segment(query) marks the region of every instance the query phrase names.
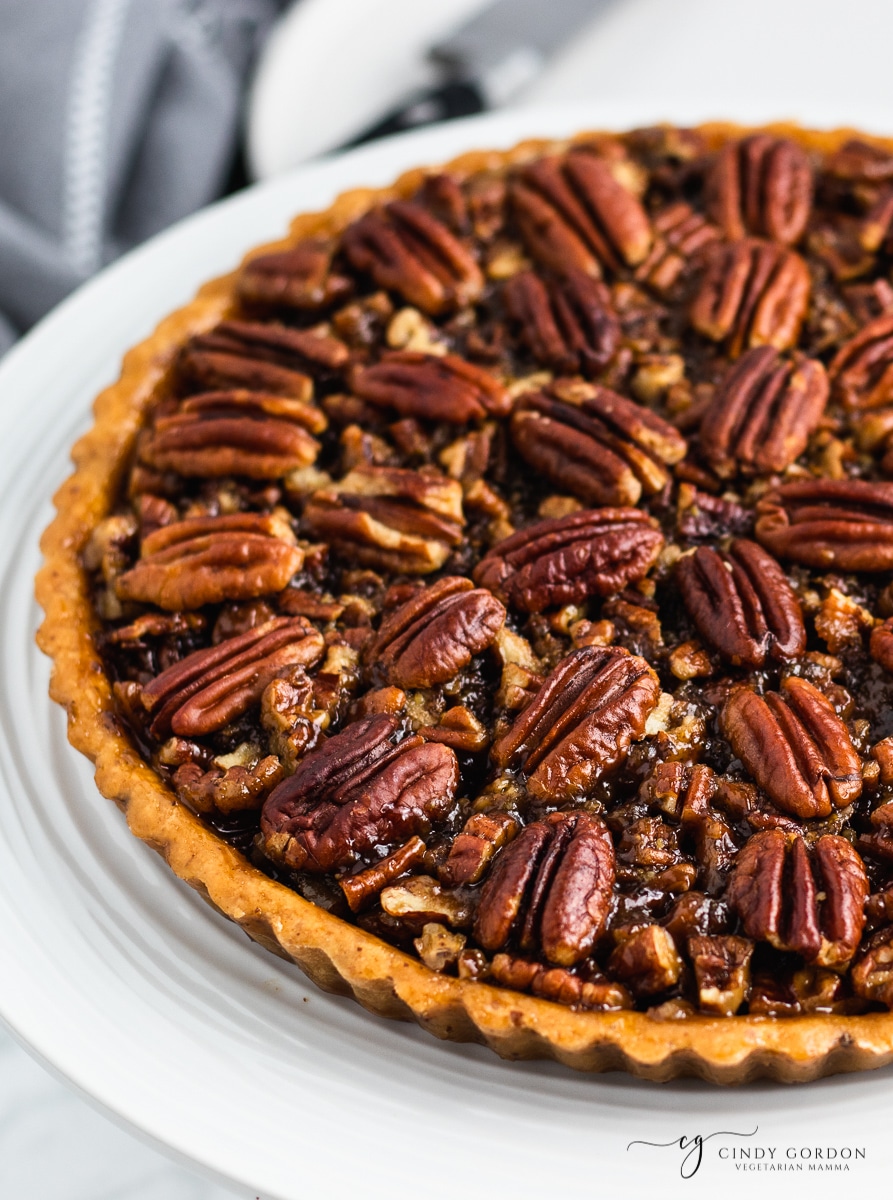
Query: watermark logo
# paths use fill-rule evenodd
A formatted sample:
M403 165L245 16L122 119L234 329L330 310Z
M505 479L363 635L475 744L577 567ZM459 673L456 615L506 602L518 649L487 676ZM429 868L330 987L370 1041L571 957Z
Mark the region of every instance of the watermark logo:
M656 1142L644 1140L633 1140L627 1146L627 1152L634 1146L646 1146L665 1149L676 1148L680 1153L679 1172L682 1179L691 1179L702 1166L704 1145L709 1141L718 1138L750 1138L755 1136L759 1129L757 1125L752 1132L718 1131L706 1135L696 1134L689 1136L684 1135L666 1142Z
M759 1126L750 1131L721 1130L706 1134L683 1135L665 1142L637 1139L627 1143L627 1152L638 1145L677 1153L678 1172L683 1179L691 1179L699 1170L705 1158L704 1148L708 1142L715 1142L714 1150L717 1161L739 1172L849 1172L853 1166L865 1161L867 1156L865 1147L845 1145L801 1145L755 1144L748 1141L758 1134Z

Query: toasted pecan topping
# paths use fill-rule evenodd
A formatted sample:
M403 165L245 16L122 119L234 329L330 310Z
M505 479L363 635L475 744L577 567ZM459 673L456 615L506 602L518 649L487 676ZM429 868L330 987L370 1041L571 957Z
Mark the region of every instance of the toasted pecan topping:
M730 243L718 244L708 252L706 269L690 310L691 323L697 331L713 341L727 343L731 358L737 358L744 349L763 346L786 350L796 345L808 309L811 287L809 271L801 256L772 242L750 238Z
M798 657L806 649L806 634L800 605L785 575L775 560L752 541L736 540L731 543L727 553L702 546L678 562L676 578L685 605L703 638L735 666L761 667L769 658L787 660Z
M599 816L557 813L543 821L530 823L500 855L482 890L475 928L476 936L484 948L491 951L505 949L515 938L522 952L540 948L548 961L568 968L588 956L606 921L614 879L614 850L609 831Z
M369 213L350 227L344 236L343 247L352 264L360 270L369 272L379 286L398 292L407 301L428 313L437 314L473 303L480 296L484 282L479 266L466 246L440 221L419 203L401 200Z
M858 798L862 790L861 764L848 731L827 697L806 679L790 676L783 680L780 693L768 692L761 696L746 686L734 691L722 710L721 723L725 736L749 773L780 810L803 819L829 816L834 808L842 808Z
M531 271L520 272L508 280L503 290L503 298L508 312L520 327L522 338L536 360L561 373L579 373L589 378L594 377L610 363L619 346L621 330L607 287L580 270L570 269L562 277L548 284Z
M525 612L537 612L567 604L576 604L590 596L610 595L644 576L655 561L663 545L662 535L644 513L632 508L604 508L576 512L567 517L538 522L500 542L478 563L474 573L475 580L505 599L510 606Z
M230 516L188 519L162 527L144 539L139 561L116 581L120 599L155 604L170 611L194 609L226 600L242 600L281 591L303 564L304 555L288 525L277 517L246 513Z
M749 234L763 236L783 244L795 244L803 234L811 211L813 188L812 170L807 153L790 139L758 134L724 146L717 156L706 182L708 211L729 239L740 239Z
M350 379L355 394L377 407L389 408L404 416L461 424L484 419L488 415L505 416L510 406L506 389L488 372L453 355L439 356L415 352L406 351L387 354L377 365L355 368Z
M729 905L740 915L745 931L755 939L768 942L778 949L796 951L808 962L838 970L845 969L857 949L865 921L864 906L870 889L862 861L847 839L830 835L818 838L810 854L802 837L772 829L755 834L740 852L728 890Z
M720 476L731 476L737 469L765 473L784 471L805 450L809 436L817 427L824 411L829 391L827 375L820 361L808 359L788 363L770 346L761 346L746 352L724 377L703 417L700 429L700 446L705 459Z
M780 557L820 569L836 568L848 571L884 571L893 567L893 484L854 480L820 480L789 483L768 493L757 505L756 538L768 549Z
M210 478L239 475L254 479L276 479L294 470L313 465L321 447L310 431L320 433L326 428L327 421L322 411L300 400L250 391L206 392L187 399L175 413L159 417L139 447L140 461L161 471L173 471L183 476Z
M574 150L563 158L543 157L523 170L514 185L512 197L516 217L529 250L537 261L561 274L574 269L598 278L604 266L614 272L622 265L635 266L645 258L651 246L652 234L647 216L638 199L616 179L607 162L596 155L583 150Z
M569 654L547 678L531 703L515 721L510 730L493 745L491 756L500 767L520 767L528 777L528 787L534 795L566 799L586 794L598 777L623 761L632 743L643 735L647 718L658 702L661 689L656 675L642 658L620 649L586 646Z
M582 385L572 391L557 388L523 397L513 410L510 425L513 440L522 456L555 485L573 493L588 505L634 505L643 494L654 495L669 481L667 466L682 459L688 446L676 429L658 415L606 388Z
M427 834L434 820L444 817L452 806L459 780L458 764L451 749L413 735L397 742L397 722L384 713L355 722L297 765L295 773L276 788L265 802L260 825L269 855L293 868L322 873L348 864L376 847Z
M344 554L366 565L412 574L427 574L443 566L452 548L461 542L463 521L461 484L435 473L424 475L399 468L359 466L337 484L315 492L305 510L304 520L312 533L329 541Z
M506 610L486 589L473 587L470 581L462 577L446 577L419 593L386 618L369 650L370 659L382 669L391 683L403 688L425 688L450 680L478 654L491 644L504 623Z

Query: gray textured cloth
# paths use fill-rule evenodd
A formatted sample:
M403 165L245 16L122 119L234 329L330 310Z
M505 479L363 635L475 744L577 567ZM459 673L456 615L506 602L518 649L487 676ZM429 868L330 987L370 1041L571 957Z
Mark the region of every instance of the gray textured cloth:
M71 290L125 250L218 196L225 184L238 136L245 79L259 41L285 0L0 0L0 352Z

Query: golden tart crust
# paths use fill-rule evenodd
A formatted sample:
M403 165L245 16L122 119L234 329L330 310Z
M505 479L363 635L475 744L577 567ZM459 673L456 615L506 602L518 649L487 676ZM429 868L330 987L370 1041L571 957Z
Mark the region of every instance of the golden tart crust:
M36 593L46 615L38 635L39 647L54 660L51 697L67 709L69 741L95 763L97 787L123 810L133 833L163 856L175 874L265 948L295 963L324 990L351 995L373 1013L413 1021L442 1039L483 1042L507 1059L549 1057L581 1071L625 1070L656 1082L692 1074L719 1084L735 1084L761 1077L799 1083L833 1073L880 1067L893 1060L893 1012L856 1015L689 1017L683 1020L659 1020L643 1012L578 1012L556 1003L479 981L440 975L394 947L321 909L255 868L184 805L139 754L118 717L112 687L92 638L99 628L81 555L93 528L111 512L142 421L179 348L187 338L210 329L233 310L235 272L204 285L193 301L164 320L147 340L126 353L120 379L96 398L94 427L72 449L76 470L54 497L58 515L41 540L46 562L37 578ZM285 240L251 252L286 249L306 237L336 235L376 204L413 195L428 171L420 169L403 174L391 188L345 192L327 211L296 217ZM594 135L590 133L562 142L530 141L505 152L477 152L461 156L443 169L462 176L529 160ZM893 142L847 131L817 132L780 124L765 131L827 154L854 136L892 153ZM712 148L755 131L716 123L697 130Z

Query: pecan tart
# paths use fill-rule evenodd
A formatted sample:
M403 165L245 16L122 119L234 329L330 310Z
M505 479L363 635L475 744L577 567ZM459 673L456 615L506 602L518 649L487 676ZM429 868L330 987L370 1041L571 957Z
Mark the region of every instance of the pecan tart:
M95 761L99 788L176 873L259 942L379 1014L414 1019L441 1038L484 1041L505 1057L548 1055L579 1069L623 1068L659 1081L685 1072L728 1083L765 1075L790 1082L893 1060L893 143L842 133L705 127L641 129L465 156L443 168L410 172L389 189L348 193L325 212L297 218L285 242L256 251L127 355L120 381L97 399L95 428L73 450L78 472L60 490L37 593L47 615L39 643L55 660L52 696L68 708L71 741Z

